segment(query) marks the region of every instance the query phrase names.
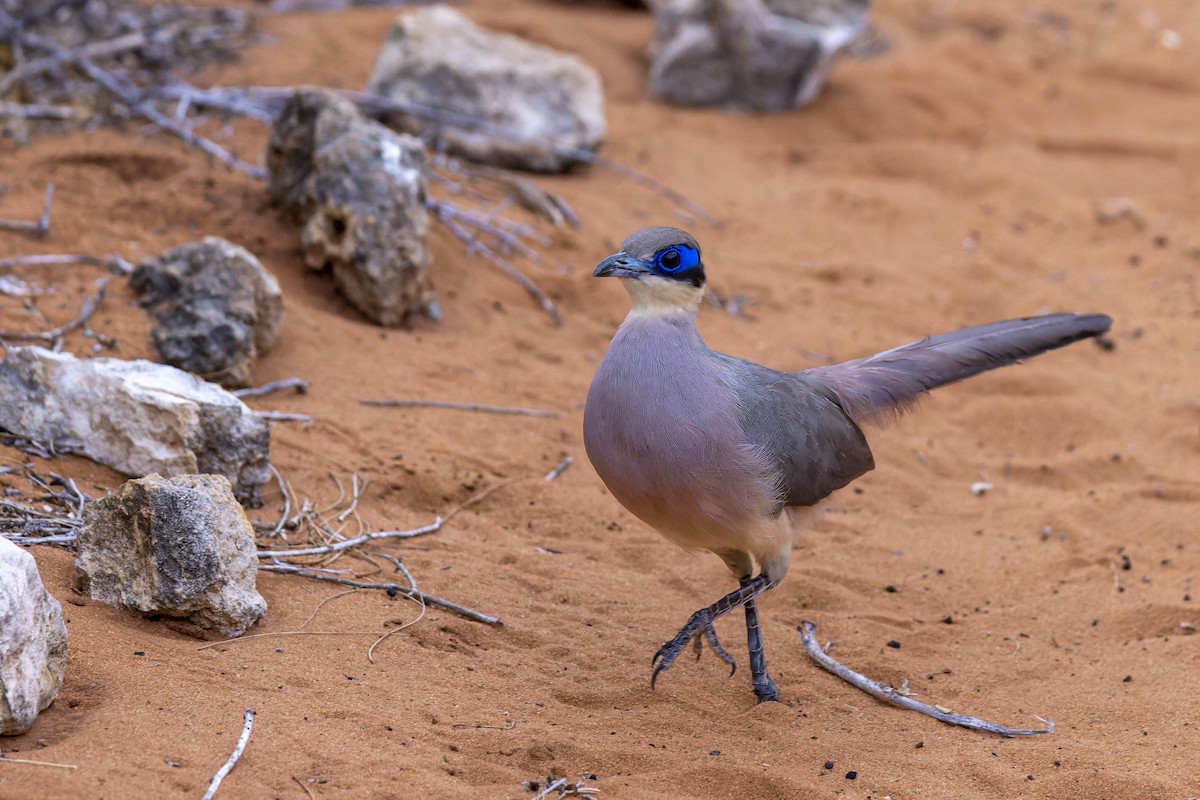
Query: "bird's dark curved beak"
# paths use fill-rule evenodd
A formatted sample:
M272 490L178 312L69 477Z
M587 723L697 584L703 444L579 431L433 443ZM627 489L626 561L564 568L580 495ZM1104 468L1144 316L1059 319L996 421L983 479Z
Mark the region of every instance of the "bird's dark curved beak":
M593 273L594 277L613 277L636 278L646 274L648 270L641 262L623 253L619 253L608 257L599 264Z

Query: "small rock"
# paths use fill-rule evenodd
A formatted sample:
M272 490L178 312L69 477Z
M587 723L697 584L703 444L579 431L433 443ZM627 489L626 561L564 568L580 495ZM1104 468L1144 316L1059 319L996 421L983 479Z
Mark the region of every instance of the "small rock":
M33 557L4 537L0 537L0 735L16 735L28 731L39 713L52 703L61 686L67 661L67 634L60 604L44 588Z
M1097 201L1095 209L1095 217L1097 224L1110 225L1127 219L1137 228L1144 228L1145 222L1132 199L1125 197L1109 197Z
M260 505L259 487L269 479L270 426L229 392L179 369L149 361L106 358L81 359L42 348L8 346L6 358L0 362L0 427L18 436L44 442L71 440L78 442L84 455L127 475L142 476L155 472L170 475L204 472L224 475L234 486L238 498L248 505Z
M218 237L208 237L199 242L187 244L140 263L130 276L130 285L156 320L150 339L161 361L232 389L249 385L253 366L258 357L268 351L276 339L283 322L283 299L277 282L248 250Z
M973 495L978 497L983 495L995 487L991 482L979 481L971 484L970 490Z
M551 172L565 170L579 160L571 151L597 149L605 133L602 86L598 73L579 58L508 35L479 28L460 13L446 6L436 6L398 17L379 54L367 90L412 107L428 109L429 114L390 113L384 116L385 123L420 136L434 135L441 146L472 160L504 167Z
M818 95L838 54L864 32L867 27L869 0L662 0L655 5L656 23L655 40L652 46L651 89L664 100L684 105L710 105L757 110L780 110L805 106Z
M267 157L270 196L302 220L301 239L307 264L314 269L330 268L339 290L368 319L385 326L401 325L418 313L436 319L437 313L428 274L430 260L424 174L426 153L420 141L362 117L353 104L328 91L306 90L297 92L283 109L272 128Z
M167 479L156 474L124 483L116 492L84 507L84 524L78 535L76 567L85 577L85 589L93 599L138 612L184 619L204 629L214 629L229 636L240 634L255 623L266 611L266 603L256 589L257 560L253 529L233 495L229 482L221 475L185 475Z

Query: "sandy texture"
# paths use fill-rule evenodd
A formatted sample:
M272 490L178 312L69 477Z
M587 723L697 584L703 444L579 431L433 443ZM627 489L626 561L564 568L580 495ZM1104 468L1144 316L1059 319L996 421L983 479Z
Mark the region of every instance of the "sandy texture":
M207 234L248 246L280 281L288 314L280 340L255 371L257 381L304 376L312 393L254 401L256 406L314 415L314 427L275 426L272 459L299 491L325 503L337 496L327 474L367 479L359 512L376 527L414 527L508 477L529 476L499 490L429 538L384 547L405 559L424 590L503 617L502 631L436 611L366 654L389 620L415 618L413 603L362 592L326 602L307 629L362 634L262 637L200 650L201 641L73 595L70 553L34 547L47 588L66 603L71 655L62 694L26 736L0 741L5 755L74 764L74 770L0 763L2 798L197 798L234 745L247 707L259 712L250 745L219 797L278 798L332 798L528 798L521 781L594 772L603 798L1184 798L1200 794L1200 640L1180 624L1200 625L1200 369L1200 228L1200 5L1169 0L1149 20L1145 3L950 3L883 3L874 16L894 47L876 60L841 63L826 95L804 112L761 117L666 108L647 95L645 46L653 24L646 14L603 4L520 1L466 5L474 20L579 54L603 73L611 133L604 154L656 176L720 214L724 228L694 223L716 289L757 297L748 320L707 308L700 325L711 346L784 368L861 355L944 329L1048 310L1108 311L1116 320L1113 352L1085 343L939 392L898 425L869 432L879 468L829 500L799 544L787 582L764 599L766 651L785 702L756 706L748 684L740 619L717 625L744 668L732 679L714 656L682 661L650 691L650 655L693 611L731 589L733 580L716 557L683 555L616 505L585 461L580 410L592 372L628 302L617 284L592 280L590 270L634 228L679 221L675 206L605 169L546 180L572 202L585 224L579 234L556 234L544 267L530 268L559 304L567 324L557 329L520 289L433 226L434 276L445 319L407 332L372 328L302 263L298 236L255 181L217 169L164 135L138 139L139 129L42 139L0 154L5 214L35 217L47 179L58 184L52 235L42 243L2 233L5 252L120 252L132 261ZM367 10L267 18L269 41L208 81L362 87L394 12ZM923 699L1019 726L1054 719L1053 735L1016 741L975 734L876 703L809 664L795 631L808 618L840 659L888 683L908 679ZM258 583L271 608L255 633L294 631L337 588L266 574ZM119 339L121 356L148 356L148 321L127 289L114 285L93 326ZM559 420L360 407L358 397L418 397L559 410ZM90 289L86 269L61 267L36 273L63 286L63 319ZM82 459L54 464L95 494L119 479ZM1097 200L1129 196L1142 219L1098 224ZM539 478L568 454L576 463L556 482ZM241 143L257 153L266 135L246 127ZM1179 49L1163 47L1160 26L1181 32ZM969 487L986 476L995 489L977 498Z

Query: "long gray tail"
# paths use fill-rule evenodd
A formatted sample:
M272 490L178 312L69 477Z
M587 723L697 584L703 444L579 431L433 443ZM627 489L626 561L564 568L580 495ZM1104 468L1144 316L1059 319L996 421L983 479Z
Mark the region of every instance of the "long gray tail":
M922 392L1061 347L1082 339L1101 335L1109 330L1112 320L1104 314L1055 314L986 324L931 337L864 358L806 370L799 374L822 381L835 391L848 413L858 422L898 413L913 403Z

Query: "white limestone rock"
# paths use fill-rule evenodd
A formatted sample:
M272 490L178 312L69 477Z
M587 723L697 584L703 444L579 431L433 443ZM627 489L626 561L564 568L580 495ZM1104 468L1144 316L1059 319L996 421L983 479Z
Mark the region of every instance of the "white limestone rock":
M37 347L9 346L0 366L0 427L14 434L39 441L73 441L84 455L127 475L210 473L225 475L233 485L239 499L248 505L261 505L259 487L269 479L269 424L223 388L176 368L147 361L106 358L83 359Z
M52 703L62 684L67 658L67 633L60 604L44 588L33 557L18 546L0 536L0 735L17 735L25 732L32 726L37 715Z

